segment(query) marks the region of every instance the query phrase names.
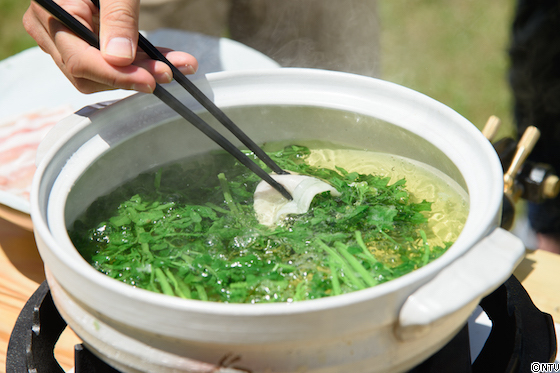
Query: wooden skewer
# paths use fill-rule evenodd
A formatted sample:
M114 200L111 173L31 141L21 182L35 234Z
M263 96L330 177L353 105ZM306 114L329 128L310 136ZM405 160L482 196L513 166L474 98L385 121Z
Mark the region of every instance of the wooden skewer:
M490 141L494 141L493 140L497 133L501 125L501 121L497 116L493 115L491 116L490 116L485 125L482 131L483 135Z
M504 193L511 195L513 195L514 189L514 183L515 177L528 156L533 149L540 136L540 132L535 126L531 126L526 129L518 143L516 152L508 170L504 175Z

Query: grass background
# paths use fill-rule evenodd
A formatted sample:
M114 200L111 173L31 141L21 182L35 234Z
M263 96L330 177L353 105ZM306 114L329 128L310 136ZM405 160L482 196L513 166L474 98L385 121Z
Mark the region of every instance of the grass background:
M511 97L507 80L508 58L507 52L514 6L514 0L378 0L381 24L382 78L409 87L425 94L449 106L467 118L481 129L490 115L497 115L504 123L499 135L514 135L511 111Z
M29 36L27 34L22 25L22 18L25 11L29 5L29 0L0 0L0 61L20 51L36 45L33 39Z
M379 20L381 24L381 54L382 78L412 88L446 104L464 116L481 129L490 115L498 115L504 124L498 136L515 134L511 123L511 100L507 80L507 51L514 0L378 0ZM30 0L0 0L0 61L36 44L23 28L21 20Z

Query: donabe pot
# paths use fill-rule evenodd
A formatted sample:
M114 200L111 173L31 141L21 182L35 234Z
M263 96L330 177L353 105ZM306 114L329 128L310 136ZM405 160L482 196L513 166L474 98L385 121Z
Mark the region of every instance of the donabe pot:
M334 297L288 304L221 304L176 298L131 287L100 274L84 260L70 242L66 229L95 199L143 171L218 147L210 140L151 95L138 94L85 116L75 115L61 122L40 148L40 163L32 186L32 215L36 238L56 306L67 322L94 353L123 372L205 372L220 364L232 366L221 371L236 371L234 366L253 372L399 372L414 366L446 344L463 325L480 300L507 279L525 252L520 240L498 227L503 193L502 167L491 145L470 122L446 106L415 91L388 82L350 74L310 69L279 69L267 71L214 73L198 85L256 142L307 140L329 141L357 148L393 153L426 163L453 178L468 193L469 215L460 237L442 257L410 274L372 288ZM197 113L204 110L177 87L168 87Z

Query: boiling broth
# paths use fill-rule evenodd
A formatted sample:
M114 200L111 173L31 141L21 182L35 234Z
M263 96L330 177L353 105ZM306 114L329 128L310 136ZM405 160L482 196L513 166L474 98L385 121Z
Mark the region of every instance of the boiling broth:
M430 230L434 233L431 243L435 245L442 245L446 242L454 242L458 237L466 221L469 209L468 204L468 194L455 181L440 171L428 165L409 159L385 153L348 149L313 149L307 161L310 165L329 168L340 167L350 172L357 172L367 174L373 174L390 178L389 183L393 183L400 179L406 179L407 189L414 201L419 202L425 200L432 202L432 211L428 217Z
M251 207L253 190L260 180L225 154L219 153L196 157L140 175L94 203L82 218L75 223L70 235L76 247L93 266L107 275L131 285L184 298L225 302L289 302L337 295L377 285L415 270L440 256L456 239L465 223L468 210L466 194L455 182L438 171L410 160L391 155L333 147L325 148L298 148L301 154L289 147L272 155L285 169L295 171L301 166L308 172L313 168L320 176L345 174L345 188L359 188L367 179L380 200L357 209L358 201L341 203L328 194L316 196L317 204L337 203L330 216L315 205L307 214L286 217L275 229L258 225ZM349 221L345 231L335 229L345 218ZM368 211L367 219L360 218L362 211ZM169 222L174 222L173 228L165 227ZM365 225L365 220L374 222Z

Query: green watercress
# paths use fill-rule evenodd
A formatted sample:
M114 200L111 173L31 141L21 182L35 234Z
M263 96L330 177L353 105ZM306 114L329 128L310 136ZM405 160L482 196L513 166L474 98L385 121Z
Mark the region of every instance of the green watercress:
M237 303L289 302L333 296L381 284L423 266L441 255L452 243L439 247L430 245L427 219L432 204L427 201L414 202L403 179L389 185L389 178L352 172L339 168L334 170L309 166L305 161L310 149L293 145L269 154L283 169L320 178L332 184L342 195L334 198L327 192L317 195L307 213L289 216L273 229L259 224L252 207L253 192L260 179L226 154L198 158L183 164L176 164L143 174L95 202L69 232L73 243L94 268L113 278L134 286L182 298ZM252 153L246 152L258 162Z

